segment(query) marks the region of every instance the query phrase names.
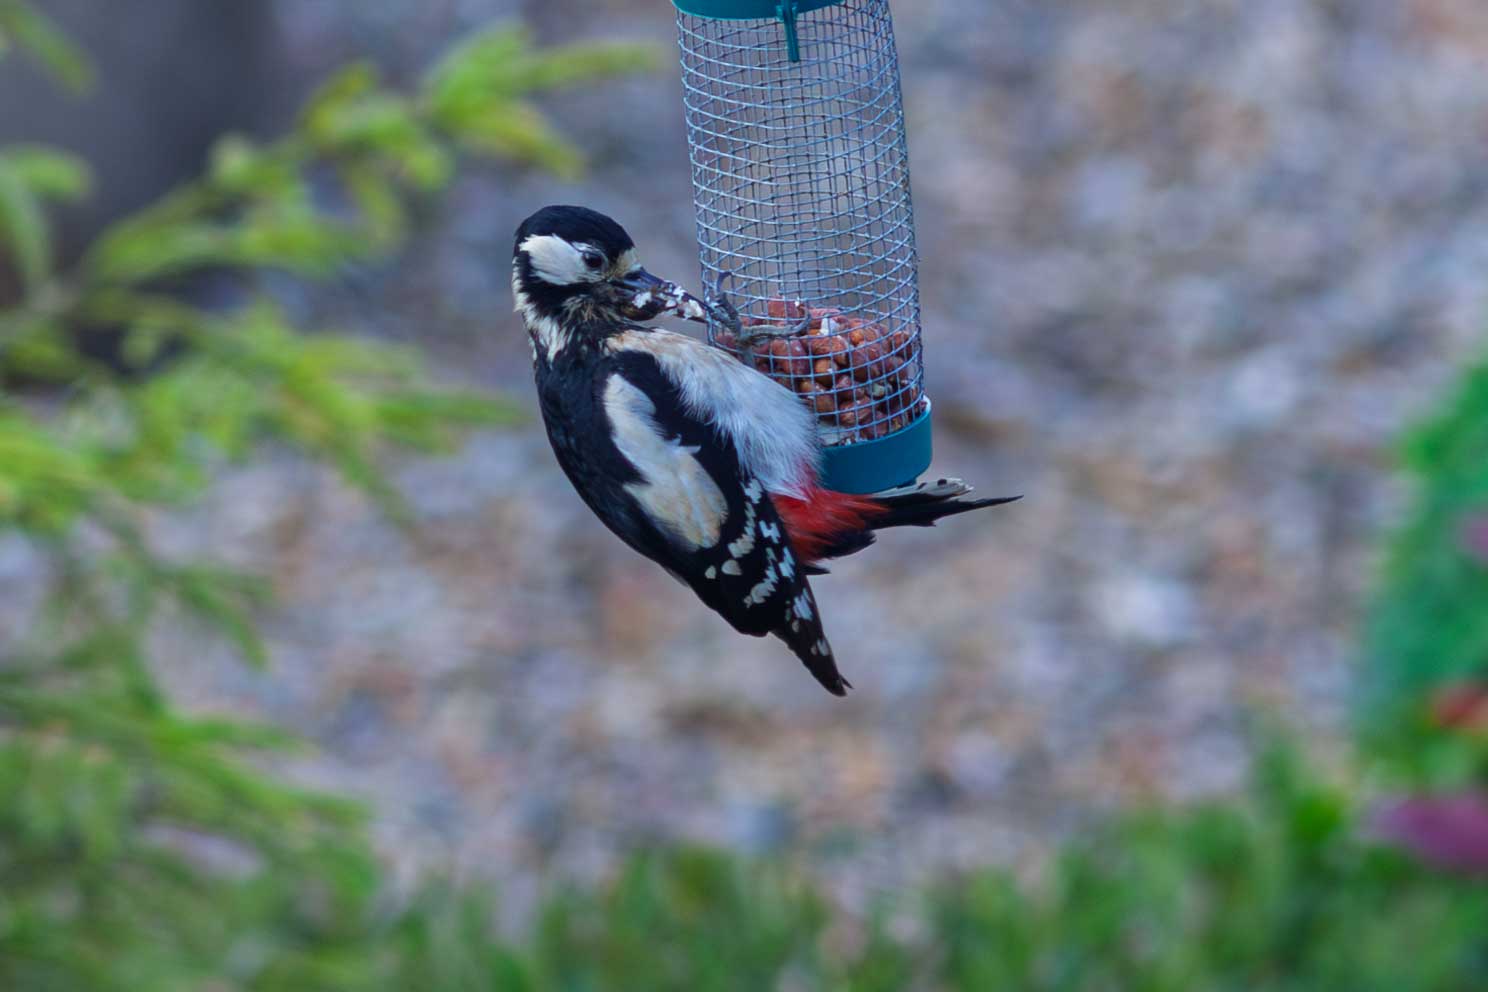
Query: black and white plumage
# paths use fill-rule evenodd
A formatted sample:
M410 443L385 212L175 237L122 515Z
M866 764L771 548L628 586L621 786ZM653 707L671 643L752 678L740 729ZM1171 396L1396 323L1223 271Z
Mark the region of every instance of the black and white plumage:
M817 445L813 415L790 391L727 354L692 338L639 324L667 310L700 317L700 303L641 269L632 240L616 222L587 208L554 205L535 213L516 232L512 290L532 343L536 381L544 423L559 463L587 505L623 541L670 572L742 634L779 636L829 692L841 695L850 686L837 669L809 583L820 559L850 553L872 543L872 530L904 524L929 525L937 518L1005 500L962 500L965 484L919 487L879 500L833 493L816 486Z

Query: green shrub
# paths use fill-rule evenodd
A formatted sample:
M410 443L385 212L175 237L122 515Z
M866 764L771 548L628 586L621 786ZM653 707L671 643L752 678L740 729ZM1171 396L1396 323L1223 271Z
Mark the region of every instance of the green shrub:
M1406 520L1389 541L1383 579L1366 621L1365 736L1372 752L1407 780L1441 787L1488 781L1488 734L1465 733L1433 710L1432 701L1454 685L1477 683L1488 686L1488 485L1488 361L1465 370L1439 410L1406 436L1402 458L1413 485L1413 500Z
M1037 884L1021 884L1005 871L983 871L881 907L865 924L840 917L800 869L688 848L641 853L602 888L564 890L545 903L531 932L511 944L493 939L482 925L490 908L454 910L438 899L411 914L400 931L399 957L418 974L441 976L418 988L581 989L587 992L675 992L783 989L895 992L914 989L1040 992L1469 992L1488 986L1488 886L1440 875L1366 840L1350 790L1319 781L1286 749L1273 749L1260 762L1249 797L1178 811L1145 811L1121 819L1070 845Z
M1361 837L1361 816L1346 790L1316 781L1285 750L1274 750L1261 759L1250 801L1215 803L1176 813L1144 812L1078 843L1060 859L1049 886L1024 899L1007 880L993 874L942 896L937 917L946 952L945 979L952 988L1167 990L1469 990L1488 982L1488 888L1434 874Z

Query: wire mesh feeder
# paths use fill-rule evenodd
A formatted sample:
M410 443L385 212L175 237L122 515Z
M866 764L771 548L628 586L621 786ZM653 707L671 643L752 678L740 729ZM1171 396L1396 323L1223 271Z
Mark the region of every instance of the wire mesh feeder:
M887 0L677 0L684 96L704 286L724 289L741 316L747 348L724 325L709 323L709 340L734 351L793 390L817 413L824 443L823 481L839 491L871 492L913 481L930 462L929 400L925 397L912 207L898 62Z

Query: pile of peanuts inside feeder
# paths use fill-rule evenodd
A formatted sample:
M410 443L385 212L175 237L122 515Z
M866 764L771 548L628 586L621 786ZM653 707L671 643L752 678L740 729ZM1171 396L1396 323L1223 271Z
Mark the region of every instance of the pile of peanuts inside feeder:
M888 331L870 321L844 314L835 308L808 307L804 302L774 299L767 302L767 318L743 316L740 323L746 328L766 325L776 329L802 327L799 333L754 340L747 356L729 331L718 333L716 341L797 394L818 415L823 442L830 446L879 439L906 427L926 410L913 338L907 330Z

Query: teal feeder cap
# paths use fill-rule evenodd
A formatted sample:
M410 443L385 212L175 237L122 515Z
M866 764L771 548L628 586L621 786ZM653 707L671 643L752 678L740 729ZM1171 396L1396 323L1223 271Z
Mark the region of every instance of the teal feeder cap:
M715 19L737 20L770 18L779 20L783 26L788 57L792 63L801 61L796 19L799 14L840 4L845 0L673 0L675 6L684 13Z
M826 447L822 450L820 483L827 489L854 494L867 494L913 483L930 465L932 458L931 410L927 408L925 413L905 428L880 439L852 444Z
M842 4L845 0L787 0L697 0L673 0L674 6L684 13L716 19L740 19L781 18L786 16L788 7L796 14Z

